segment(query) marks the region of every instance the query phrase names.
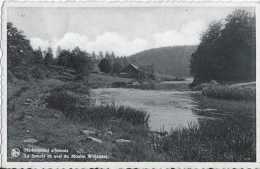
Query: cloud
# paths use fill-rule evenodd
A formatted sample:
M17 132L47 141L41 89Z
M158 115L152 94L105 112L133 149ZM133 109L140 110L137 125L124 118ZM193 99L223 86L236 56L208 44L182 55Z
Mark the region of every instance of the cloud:
M200 40L200 34L204 31L207 26L204 22L198 21L193 21L184 25L178 30L169 30L164 32L156 33L153 36L154 42L156 47L165 46L185 45L190 45L199 44Z
M46 40L44 40L40 38L31 38L30 41L31 45L33 49L38 49L39 47L43 49L47 49L49 46L49 42Z
M115 32L105 32L94 39L90 39L86 36L78 33L70 32L66 33L62 38L58 39L54 39L50 41L45 40L38 38L30 38L33 48L38 48L38 46L45 49L50 45L54 50L59 46L64 49L72 49L78 46L78 47L89 52L95 51L96 53L102 51L115 52L115 54L121 56L126 55L130 55L141 51L146 49L165 46L186 45L191 45L198 44L200 40L200 34L206 27L205 23L198 21L192 21L187 23L182 26L177 30L169 30L152 34L150 40L139 37L132 37L130 38Z
M132 40L129 39L123 36L116 33L111 32L107 32L97 37L96 40L88 42L88 47L91 51L91 49L95 51L114 51L116 54L121 55L129 55L140 51L144 49L148 48L148 42L145 40L140 38L136 38Z
M123 36L113 32L105 32L105 33L98 36L93 40L89 40L87 36L81 35L77 33L76 33L68 32L70 33L66 33L60 40L55 39L49 42L45 40L38 38L31 38L31 43L34 49L38 49L36 48L40 47L43 49L47 49L49 46L55 49L59 46L64 49L70 49L70 50L76 47L78 47L89 52L95 51L97 53L100 51L106 52L106 51L110 52L114 52L118 55L122 56L125 55L129 55L149 48L148 43L147 41L141 38L136 38L131 40Z

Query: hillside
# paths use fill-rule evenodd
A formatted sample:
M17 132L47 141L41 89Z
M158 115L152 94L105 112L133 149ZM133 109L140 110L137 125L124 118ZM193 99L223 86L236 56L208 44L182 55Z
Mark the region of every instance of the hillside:
M195 51L197 47L195 46L177 46L173 47L164 47L151 49L140 52L135 54L128 57L129 62L130 62L139 66L144 65L149 65L153 64L154 66L155 71L162 74L166 74L175 76L180 77L186 77L190 75L189 70L190 58L191 54Z

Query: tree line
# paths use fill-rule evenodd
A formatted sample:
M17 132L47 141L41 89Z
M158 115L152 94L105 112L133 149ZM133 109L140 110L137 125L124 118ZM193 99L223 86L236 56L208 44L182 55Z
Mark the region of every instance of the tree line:
M239 9L234 11L223 20L216 21L210 24L207 30L202 34L201 41L196 51L192 54L191 59L190 69L191 73L194 77L194 82L197 83L211 80L224 81L247 81L256 79L256 25L255 14Z
M80 77L87 76L94 68L96 64L101 72L112 74L118 74L128 63L128 62L125 56L116 56L113 51L112 53L107 52L103 53L101 50L97 55L95 52L89 53L77 47L71 50L66 49L62 49L59 46L56 51L56 57L54 57L54 52L50 47L45 50L39 48L35 50L31 47L30 42L25 36L22 31L18 30L11 22L7 22L7 54L8 52L7 62L8 70L13 71L18 67L24 66L24 68L29 67L33 65L45 65L43 66L57 65L67 67L75 70Z

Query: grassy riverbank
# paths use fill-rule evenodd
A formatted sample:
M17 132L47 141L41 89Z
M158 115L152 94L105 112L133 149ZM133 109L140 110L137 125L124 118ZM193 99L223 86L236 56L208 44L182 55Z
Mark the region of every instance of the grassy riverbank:
M164 152L168 161L223 161L227 162L234 161L255 161L256 157L256 138L255 115L256 107L255 102L249 101L230 101L215 99L211 99L201 96L201 101L198 110L194 110L194 113L201 116L208 117L208 119L200 119L198 124L190 124L188 128L173 131L166 137L160 140L157 148L159 152ZM204 110L208 107L214 107L216 110L211 112L207 111L201 111L203 108ZM216 111L218 110L223 110L220 112Z
M241 86L223 85L213 85L215 86L210 86L202 90L202 94L206 96L215 98L224 99L245 100L255 100L256 98L256 89L255 85L245 86Z
M210 81L212 82L199 84L192 87L193 90L201 90L203 95L208 97L220 99L235 100L250 100L255 101L256 97L256 83L254 82L234 83L225 83L221 84L214 81Z
M9 99L8 104L8 159L12 161L97 161L157 161L160 157L151 149L150 136L150 132L148 126L148 121L149 117L147 113L127 107L107 106L96 106L91 103L88 94L88 88L84 82L66 82L55 79L44 79L43 81L33 82L10 83L8 86ZM13 148L20 148L23 153L25 148L51 148L68 149L69 154L97 154L106 155L107 159L46 159L32 158L28 159L21 157L13 158L10 153Z
M188 161L255 161L255 102L232 101L228 104L223 104L221 100L217 100L200 99L198 110L193 111L199 115L208 116L209 119L200 120L198 125L191 124L188 128L172 131L167 134L158 132L151 132L148 126L149 117L147 113L133 108L112 105L108 106L96 106L89 97L89 86L87 81L64 81L57 79L48 78L43 80L35 81L22 81L18 80L14 83L8 83L8 159L11 161L46 161L46 159L36 159L12 158L10 155L11 149L18 147L22 150L26 147L37 148L65 148L69 150L69 154L88 154L86 153L107 155L108 159L87 159L82 160L78 159L76 161ZM207 105L212 103L220 110L225 110L217 115L211 114L199 110L205 109ZM50 161L75 161L74 159L67 160L61 159L47 159ZM238 114L229 114L229 112L235 112ZM92 80L93 84L98 80Z

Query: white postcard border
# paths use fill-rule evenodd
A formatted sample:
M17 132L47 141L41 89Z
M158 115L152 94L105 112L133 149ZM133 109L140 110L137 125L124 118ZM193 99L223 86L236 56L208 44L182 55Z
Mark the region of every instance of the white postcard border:
M232 1L216 1L212 2L207 1L202 2L190 1L182 1L159 0L157 1L153 0L149 1L135 0L131 2L127 0L126 1L118 0L98 0L96 1L93 0L84 2L80 1L43 1L39 2L31 1L13 1L9 2L5 1L2 6L1 25L1 71L0 69L1 77L1 167L8 168L98 168L170 168L260 168L260 125L259 104L256 105L256 157L256 162L7 162L7 89L7 63L6 59L7 53L6 24L7 18L6 11L7 7L227 7L231 6L246 7L255 7L256 11L256 34L256 44L257 48L256 55L256 69L257 73L256 80L256 101L258 104L260 97L259 83L260 77L260 50L259 39L260 35L259 31L260 23L259 16L260 18L260 4L252 1L240 1L236 2Z

